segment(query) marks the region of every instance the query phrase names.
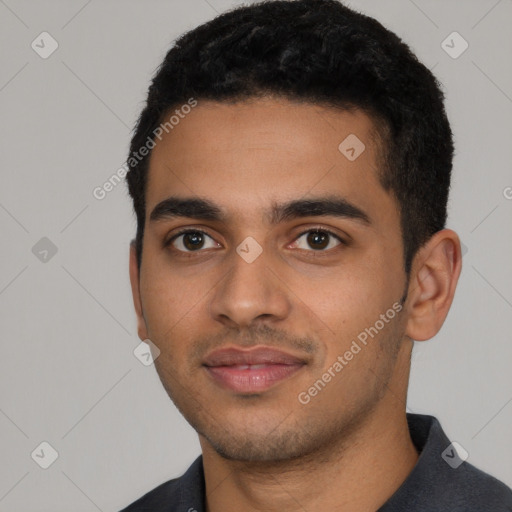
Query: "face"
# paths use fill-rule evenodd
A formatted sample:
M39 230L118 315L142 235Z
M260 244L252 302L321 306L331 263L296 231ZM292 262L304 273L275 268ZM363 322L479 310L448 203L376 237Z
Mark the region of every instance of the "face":
M405 370L401 356L405 320L399 303L406 285L399 217L396 201L379 185L377 148L372 136L373 121L360 111L348 112L280 99L260 99L236 104L202 101L163 138L152 151L146 195L146 220L140 276L136 271L132 252L132 283L135 300L139 305L139 337L150 339L161 351L154 364L170 397L204 442L226 458L257 461L287 459L314 452L369 415L385 400L391 382Z

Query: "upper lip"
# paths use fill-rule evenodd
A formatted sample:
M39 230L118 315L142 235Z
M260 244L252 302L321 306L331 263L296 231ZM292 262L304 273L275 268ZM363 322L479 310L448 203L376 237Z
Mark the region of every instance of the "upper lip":
M223 366L246 365L269 364L285 364L290 365L305 364L304 360L292 355L270 347L260 347L252 349L231 348L220 349L215 350L206 357L203 364L206 366Z

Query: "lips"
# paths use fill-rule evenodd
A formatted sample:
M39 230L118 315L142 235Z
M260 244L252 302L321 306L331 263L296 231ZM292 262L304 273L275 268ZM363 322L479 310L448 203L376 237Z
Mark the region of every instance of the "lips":
M275 349L264 347L255 349L245 350L231 348L218 350L211 353L206 357L204 364L207 366L228 366L245 365L290 364L304 364L305 361L299 358Z
M223 387L241 393L252 393L264 391L294 374L306 364L305 360L287 353L267 347L261 347L256 349L244 350L231 348L214 351L207 356L204 362L205 368L214 381Z

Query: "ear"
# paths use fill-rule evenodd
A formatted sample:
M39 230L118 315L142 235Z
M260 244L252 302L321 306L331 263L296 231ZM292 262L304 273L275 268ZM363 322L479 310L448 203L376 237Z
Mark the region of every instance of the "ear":
M142 304L140 294L140 278L136 255L135 242L133 239L130 245L129 266L130 279L132 291L132 295L136 314L137 315L138 331L138 335L141 340L149 339L146 323L143 315Z
M433 235L429 241L419 250L414 259L411 271L406 309L408 310L408 316L405 334L414 340L421 341L430 339L439 331L445 320L453 300L462 265L462 257L459 237L453 230L443 229Z

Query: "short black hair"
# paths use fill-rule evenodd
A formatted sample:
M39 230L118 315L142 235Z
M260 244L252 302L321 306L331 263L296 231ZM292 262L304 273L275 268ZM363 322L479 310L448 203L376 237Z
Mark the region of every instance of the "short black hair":
M412 260L418 249L436 232L445 227L453 154L452 134L444 106L444 97L440 84L428 68L422 64L401 39L374 19L355 11L336 0L266 0L252 5L237 7L222 14L179 37L158 69L149 88L146 104L138 119L131 142L127 180L137 220L135 244L139 269L141 264L145 217L145 196L150 153L143 157L133 158L143 146L155 138L155 132L172 109L188 103L190 98L229 102L272 96L349 110L360 109L371 117L381 139L378 177L383 188L394 196L399 208L404 251L405 272L409 276Z

